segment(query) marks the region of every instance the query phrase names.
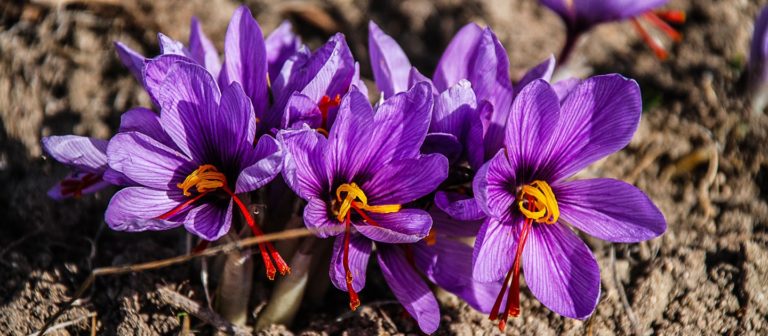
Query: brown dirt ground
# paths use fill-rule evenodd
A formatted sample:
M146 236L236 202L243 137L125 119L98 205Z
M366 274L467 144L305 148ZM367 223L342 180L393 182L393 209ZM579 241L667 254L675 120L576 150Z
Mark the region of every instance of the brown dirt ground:
M670 230L661 238L641 244L616 246L588 239L602 267L602 297L594 316L586 321L568 320L550 312L523 290L523 317L512 320L507 333L516 334L768 334L768 115L750 115L742 78L754 16L767 1L726 0L716 1L672 0L669 6L687 11L689 21L681 28L686 40L672 48L672 57L664 63L655 59L628 24L609 24L592 33L576 51L576 59L597 73L618 72L640 81L646 108L640 130L628 148L592 166L584 175L622 178L645 190L666 215ZM181 232L146 234L114 233L105 228L102 217L110 192L58 204L46 198L45 190L65 174L65 168L41 156L40 136L71 133L106 138L116 129L120 113L135 105L149 106L149 98L117 60L111 43L116 39L147 53L157 53L155 34L159 31L185 41L191 15L200 17L206 31L220 46L228 18L238 4L228 0L202 1L39 0L34 2L4 1L0 4L0 211L0 334L25 335L38 330L95 267L147 261L177 255L184 251ZM285 18L292 19L305 40L316 46L334 30L344 31L358 59L366 60L366 20L373 19L399 40L416 65L429 74L453 33L470 20L492 26L510 53L513 78L559 48L564 38L558 18L532 0L415 0L384 2L367 0L332 0L325 2L246 0L267 32ZM102 334L169 335L179 333L181 312L159 299L158 286L167 286L200 302L204 301L195 263L165 269L102 279L58 321L71 321L95 312L97 327ZM289 327L273 326L264 334L385 334L418 333L417 327L386 294L381 279L373 275L363 295L365 305L355 314L346 313L344 295L332 291L321 300L302 308L298 321ZM477 335L497 332L492 323L450 295L440 294L444 319L438 334ZM251 296L252 315L257 315L270 289L259 281ZM89 334L92 319L84 318L74 325L57 331L58 335ZM207 335L212 330L193 318L192 329Z

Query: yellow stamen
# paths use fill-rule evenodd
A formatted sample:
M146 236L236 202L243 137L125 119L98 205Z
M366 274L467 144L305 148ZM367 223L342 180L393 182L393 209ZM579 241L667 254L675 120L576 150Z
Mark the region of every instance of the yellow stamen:
M398 211L401 209L401 205L397 204L383 205L368 205L368 199L364 192L354 183L343 184L337 188L336 193L337 201L342 202L337 217L337 218L341 223L351 209L353 204L358 209L374 213L393 213Z
M559 210L556 198L550 186L544 181L537 180L528 185L524 185L521 189L518 203L519 209L525 217L533 220L538 223L555 224L559 217ZM529 211L528 202L534 202L534 206Z
M226 186L226 178L224 174L219 172L213 165L207 164L201 166L187 176L183 183L177 184L177 187L183 190L184 196L191 196L189 189L196 187L198 193L202 193Z

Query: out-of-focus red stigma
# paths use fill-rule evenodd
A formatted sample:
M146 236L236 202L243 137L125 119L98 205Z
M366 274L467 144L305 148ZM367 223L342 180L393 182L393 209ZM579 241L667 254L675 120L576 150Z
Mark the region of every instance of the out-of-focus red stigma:
M65 179L60 182L61 192L62 196L67 196L71 195L76 198L82 197L83 190L94 185L101 180L100 176L96 175L92 173L87 173L80 178L73 175L74 177Z
M646 28L640 23L640 18L643 18L657 30L661 32L674 42L678 42L682 41L682 34L668 23L677 24L682 24L686 21L685 12L669 10L667 11L650 11L645 13L638 17L631 19L633 26L643 40L653 51L659 59L664 60L668 58L668 52L660 42L656 40Z

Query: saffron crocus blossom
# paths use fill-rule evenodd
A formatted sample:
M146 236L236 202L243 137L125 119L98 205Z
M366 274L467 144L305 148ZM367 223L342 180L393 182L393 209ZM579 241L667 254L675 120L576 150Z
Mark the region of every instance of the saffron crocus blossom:
M429 289L408 261L405 251L397 244L414 243L426 237L432 225L432 219L427 211L407 207L408 204L434 191L447 175L448 165L446 158L438 154L420 155L419 149L427 133L433 97L427 84L421 83L404 93L397 94L383 101L374 112L365 95L353 88L342 100L338 114L327 138L307 127L301 130L285 130L280 136L286 151L283 175L288 186L308 203L304 209L304 222L307 227L317 230L320 237L336 236L330 270L330 278L336 287L349 293L351 310L359 305L358 293L365 285L365 273L374 242L377 247L377 259L386 281L404 307L418 322L424 332L433 332L437 327L440 315L437 303Z
M475 246L473 273L474 279L485 282L505 279L489 317L494 320L501 314L499 325L502 330L509 315L519 315L519 273L522 265L528 287L535 297L551 310L566 317L582 319L592 314L599 298L600 280L598 264L587 245L571 230L570 225L592 236L609 241L627 243L643 241L660 235L667 229L663 215L644 193L632 185L612 179L565 180L590 164L626 146L637 128L641 113L641 98L639 88L635 82L617 75L607 75L589 78L576 86L561 104L552 86L543 80L536 81L525 87L514 102L505 133L504 148L480 169L474 180L473 187L476 201L488 216L478 234ZM500 311L507 287L508 291L506 306Z
M255 140L257 123L251 103L238 83L229 84L221 93L212 75L200 66L184 62L176 62L168 66L164 57L146 64L146 73L161 73L153 67L167 67L164 79L155 78L147 88L159 100L161 111L159 117L153 117L154 113L136 112L121 125L123 131L113 137L107 148L108 163L111 168L134 182L135 186L124 188L113 196L106 213L106 221L112 229L126 231L164 230L184 225L185 229L205 240L216 240L228 232L231 226L233 207L240 211L256 236L262 233L249 211L237 195L258 189L270 181L280 172L282 153L275 139L267 135ZM259 245L270 280L276 274L273 258L280 274L291 271L270 243Z
M61 200L72 197L80 197L86 194L90 194L109 186L110 183L103 181L103 174L108 170L106 150L108 141L100 139L71 135L64 136L49 136L42 139L43 149L55 160L70 167L72 172L48 191L48 196L56 200Z
M753 36L750 49L749 60L747 69L748 73L749 89L752 96L752 105L753 113L762 113L768 101L768 7L763 7L755 22Z
M568 30L566 42L559 59L563 63L572 50L581 35L596 26L603 23L627 20L632 20L632 24L644 40L653 50L660 59L664 59L668 56L663 46L656 42L641 24L638 18L643 18L676 42L680 41L682 36L666 22L682 24L685 20L685 13L678 11L653 11L666 4L669 0L540 0L542 4L554 11L562 18L566 25Z
M289 128L300 129L304 123L327 135L328 131L332 125L342 96L346 94L353 85L359 89L365 86L360 84L358 67L346 42L343 34L339 33L330 38L327 42L317 50L311 53L305 48L297 53L285 63L278 77L274 80L272 88L275 101L268 123L274 125L279 123L281 128Z

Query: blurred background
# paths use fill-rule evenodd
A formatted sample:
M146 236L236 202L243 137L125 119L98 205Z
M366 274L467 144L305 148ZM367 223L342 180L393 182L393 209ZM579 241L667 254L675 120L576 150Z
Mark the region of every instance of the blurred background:
M768 334L768 115L749 112L744 75L754 19L765 0L672 1L666 7L687 12L687 22L679 27L684 41L669 45L670 59L659 61L627 22L604 25L587 35L573 54L573 73L594 74L617 72L638 81L643 92L644 112L640 128L628 148L590 167L584 175L620 178L645 190L666 216L670 228L662 238L636 245L611 244L587 239L601 264L603 296L595 314L587 322L565 319L548 310L522 290L522 317L510 321L509 334ZM157 32L186 42L191 17L195 15L220 51L230 15L241 2L225 0L47 0L23 1L1 0L0 5L0 277L0 334L26 335L39 329L95 267L153 260L183 253L179 232L133 234L109 232L102 219L111 191L57 203L44 194L67 170L43 155L40 144L41 136L74 134L108 139L117 128L121 113L134 106L152 106L147 95L117 58L112 41L120 41L146 55L157 55ZM315 49L337 30L343 32L367 79L372 78L367 53L367 22L373 20L398 41L420 72L431 75L445 46L458 29L470 22L492 27L509 54L513 81L527 69L560 50L566 36L561 19L534 0L417 0L395 1L355 0L303 1L245 0L267 34L284 20L290 20L305 42ZM103 278L60 320L77 322L56 331L60 335L91 333L94 324L102 334L177 335L182 328L184 311L174 307L159 291L162 286L201 302L202 293L196 267L191 263L162 270ZM345 293L333 291L303 306L293 326L272 326L266 334L370 334L419 333L415 324L391 298L377 273L361 294L364 306L356 313L347 313ZM438 334L483 334L497 332L493 323L452 296L439 294L444 317ZM254 319L269 296L270 284L258 284L250 300ZM206 335L211 329L193 318L192 328Z

